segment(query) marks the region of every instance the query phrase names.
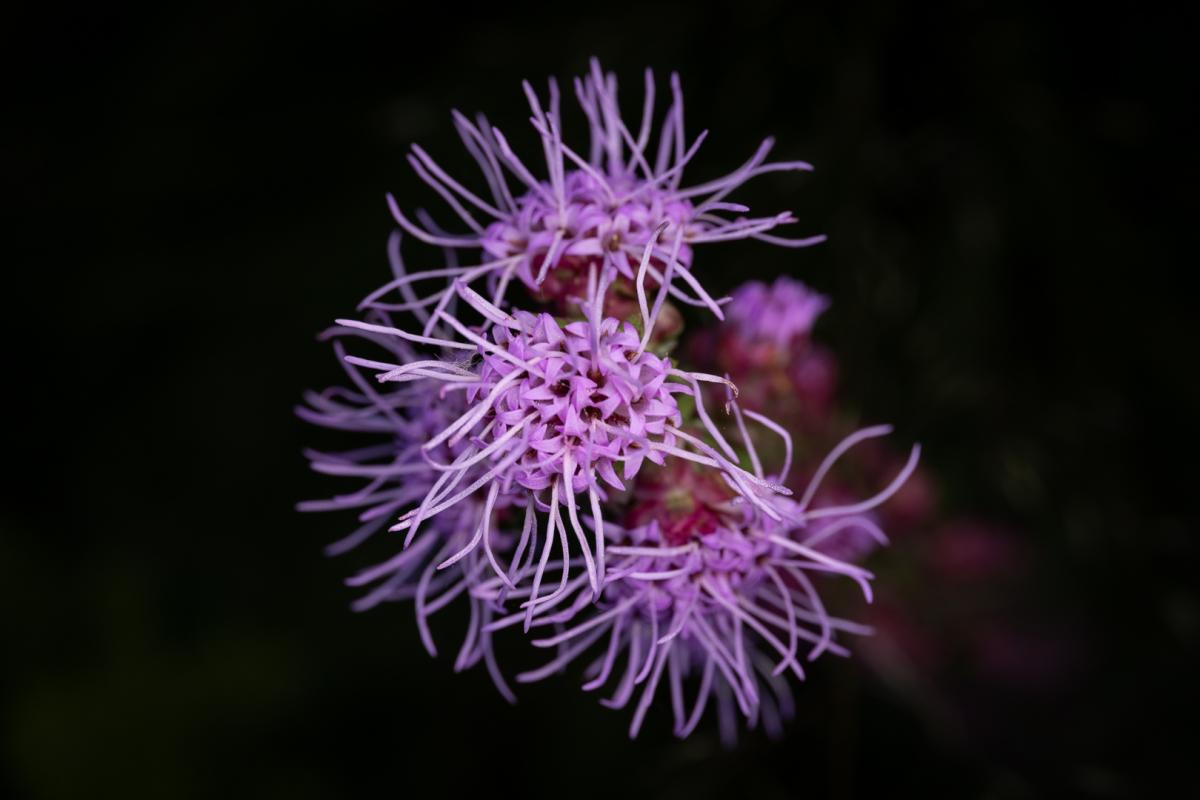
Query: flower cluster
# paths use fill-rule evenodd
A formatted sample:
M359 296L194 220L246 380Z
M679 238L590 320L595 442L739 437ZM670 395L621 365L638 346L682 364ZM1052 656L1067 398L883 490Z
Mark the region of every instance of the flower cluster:
M356 490L300 505L303 510L354 510L361 526L329 551L343 554L384 529L397 534L398 551L348 581L367 591L354 607L413 599L422 641L436 653L427 618L460 597L469 604L471 620L455 668L484 662L502 694L514 697L493 650L493 637L507 629L520 630L534 648L556 649L548 664L515 674L518 683L539 680L583 661L584 689L613 688L604 704L621 708L637 699L629 734L636 735L662 684L667 687L676 735L688 736L711 703L725 738L733 738L738 714L774 734L794 708L786 673L803 679L805 663L825 653L848 655L838 635L867 633L867 628L829 614L817 588L828 578L848 578L870 599L871 572L856 562L863 550L846 542L885 542L875 509L897 492L916 466L918 447L883 489L861 501L831 492L824 485L836 462L854 445L890 431L886 426L861 430L840 442L794 492L789 478L797 447L787 427L760 412L725 367L707 373L672 359L681 326L680 305L706 308L746 345L784 350L807 335L828 301L785 284L743 287L730 298L715 298L694 275L696 246L735 238L802 247L822 238L784 239L769 231L796 220L787 213L756 217L726 196L763 172L810 169L802 162L766 162L771 140L727 177L686 187L682 175L707 134L686 141L679 78L671 76L672 101L652 148L655 82L648 71L641 121L634 133L620 116L615 78L593 62L590 73L573 84L591 136L585 154L563 142L558 87L551 81L547 106L525 85L548 177L536 177L496 128L455 113L455 126L483 173L490 200L460 183L415 145L409 162L466 225L468 233L448 234L423 210L412 220L388 197L401 231L447 252L445 266L409 273L400 256L400 231L388 243L395 278L364 298L364 319L341 319L327 333L350 384L308 394L299 414L318 426L368 435L368 445L335 453L307 452L314 471L359 480ZM463 250L478 256L472 266L458 266Z

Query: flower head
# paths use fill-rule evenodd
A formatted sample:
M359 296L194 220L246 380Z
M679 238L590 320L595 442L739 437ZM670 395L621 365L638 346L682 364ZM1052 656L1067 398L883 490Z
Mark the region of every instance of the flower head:
M816 321L830 306L829 299L798 281L784 276L769 284L757 281L746 282L734 290L731 301L725 306L726 324L691 336L689 353L698 366L725 374L739 387L746 402L790 427L799 427L812 434L828 429L837 379L837 362L830 351L813 341L811 335Z
M770 286L758 281L750 281L743 284L733 293L731 301L724 312L740 339L746 342L767 342L782 350L799 337L808 337L817 319L830 305L827 297L811 290L805 284L782 275Z
M426 463L422 445L458 415L464 407L461 395L442 396L433 383L413 382L376 388L347 360L342 339L360 337L374 342L394 358L411 362L416 356L406 342L340 326L326 332L354 388L332 387L320 392L308 392L297 412L304 420L319 426L369 436L367 445L339 452L305 451L313 471L360 481L357 489L325 499L299 503L301 511L355 512L360 525L349 535L325 548L328 555L341 555L359 547L393 520L397 512L415 503L434 487L437 475ZM512 498L496 496L462 503L455 512L434 520L420 541L347 579L350 586L368 588L352 607L359 612L385 602L415 599L417 625L423 643L432 656L437 650L427 619L461 594L489 565L478 551L468 550L455 569L443 571L474 537L495 529L510 505ZM483 661L501 694L514 699L496 661L487 627L495 611L492 605L470 597L471 614L467 632L455 662L456 669L465 669ZM511 551L515 537L501 532L487 541L499 552ZM436 454L448 459L459 454L463 447L445 445Z
M401 275L366 298L362 306L390 310L426 308L450 295L450 287L421 298L411 288L415 282L449 277L471 283L484 279L496 305L501 306L510 281L517 278L541 300L556 301L561 308L582 296L589 270L612 267L625 280L632 280L641 254L664 225L679 233L673 249L669 241L655 246L649 266L651 281L661 284L668 269L675 269L683 285L671 288L674 301L707 307L721 318L720 305L690 272L696 245L750 238L788 247L804 247L824 240L823 235L789 240L769 232L797 220L789 212L747 217L748 207L724 199L753 177L772 172L812 170L805 161L768 162L773 141L768 137L745 163L724 177L691 185L683 184L684 171L708 134L705 130L689 143L685 135L683 98L678 75L671 74L671 99L653 144L655 83L652 71L646 71L644 103L636 131L620 116L616 78L593 59L588 75L574 81L575 95L589 128L587 148L570 146L563 138L558 84L551 79L545 103L527 81L523 86L545 162L545 177L540 177L519 158L504 135L481 115L474 121L455 111L453 120L464 145L481 169L488 190L480 195L445 172L423 148L414 144L408 161L421 179L441 196L468 231L448 234L423 210L412 220L389 195L393 215L403 230L423 242L444 248L480 252L479 264ZM393 292L400 293L399 303L386 299Z
M548 314L506 313L461 282L453 284L458 296L485 320L479 333L443 309L437 319L464 340L430 337L379 324L340 320L348 328L446 349L471 351L479 363L458 364L414 356L402 364L348 357L351 363L375 369L379 383L431 380L444 383L442 391L463 391L467 398L464 412L420 445L427 464L440 475L417 505L401 515L391 529L406 531L406 546L425 522L485 490L491 500L523 487L529 510L543 504L550 512L545 532L548 545L559 531L565 564L569 562L566 528L557 521L560 505L565 505L572 535L580 547L592 591L598 594L605 569L601 504L608 496L599 479L620 490L646 460L661 464L666 456L680 457L716 469L743 497L769 511L761 496L789 490L740 468L737 456L707 415L701 393L701 382L729 384L724 378L681 370L646 350L660 305L670 287L668 274L652 309L643 286L652 243L647 245L637 275L638 297L647 325L640 338L632 325L600 315L608 277L593 278L583 320L564 324ZM714 437L717 447L682 429L682 418L674 395L692 397L703 427ZM590 541L580 521L576 493L585 494L596 528ZM438 460L430 453L446 445L458 448L454 459ZM495 572L511 589L513 565ZM477 535L457 557L480 543ZM535 601L542 570L534 574Z
M866 627L829 615L815 586L822 577L843 576L855 581L870 600L870 571L829 554L839 538L853 533L887 541L868 513L892 495L916 466L917 447L903 470L886 488L868 500L836 506L810 507L831 464L854 444L890 430L884 426L860 431L833 450L798 502L776 495L768 501L776 514L770 515L732 493L704 487L703 497L683 508L669 497L675 485L652 478L635 489L635 504L648 505L649 522L630 527L606 526L610 566L599 598L593 603L578 579L532 615L517 613L493 621L495 631L527 618L527 629L554 626L558 632L533 639L534 646L557 649L557 656L542 667L516 676L519 682L539 681L599 646L585 670L585 690L614 686L606 705L622 708L638 696L629 735L636 736L665 676L677 735L686 737L698 723L710 699L714 698L725 739L735 736L736 710L753 726L760 720L769 733L778 733L781 721L792 714L792 695L782 673L804 679L804 664L826 652L849 655L837 641L838 634L869 632ZM494 579L486 579L473 590L478 597L492 600L504 588ZM744 438L749 453L754 453L752 441ZM687 482L685 466L676 473ZM679 515L660 513L671 506ZM703 478L686 483L704 486Z
M479 385L468 390L468 401L489 401L495 424L489 436L498 439L510 434L514 425L529 425L526 454L514 465L515 480L527 489L544 490L561 474L574 492L585 491L595 480L591 471L619 490L624 488L614 468L619 465L626 480L636 475L644 458L662 464L664 451L651 446L656 441L672 447L676 440L667 428L682 426L681 414L667 379L673 369L670 361L639 348L639 335L630 323L604 318L596 331L586 319L562 326L551 315L517 311L517 328L497 327L494 338L501 349L483 353ZM517 362L526 365L519 374ZM518 381L504 380L516 374Z

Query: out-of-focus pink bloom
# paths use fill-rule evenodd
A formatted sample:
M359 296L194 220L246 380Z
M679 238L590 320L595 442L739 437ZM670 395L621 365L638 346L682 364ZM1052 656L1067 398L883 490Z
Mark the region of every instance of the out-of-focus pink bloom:
M770 286L758 281L748 281L736 289L726 309L727 320L741 341L748 343L769 343L779 350L787 349L797 338L808 338L817 319L830 305L828 298L808 288L805 284L782 275Z
M836 390L838 369L836 360L828 350L812 342L811 333L816 320L829 306L829 300L798 281L783 276L770 285L755 281L744 284L734 291L731 302L726 306L728 324L693 337L690 353L699 364L729 376L738 386L744 403L768 414L789 426L799 426L807 433L828 429Z
M838 363L833 353L824 347L814 344L794 356L787 367L787 374L798 412L811 426L831 419L838 386Z
M1083 655L1080 637L1069 626L1061 625L1055 630L1044 622L993 620L992 624L981 626L972 633L971 640L975 666L981 678L999 686L1043 692L1059 689L1077 670Z
M976 583L982 581L994 581L1017 576L1026 563L1024 548L1015 534L996 525L972 518L950 520L938 528L929 536L929 565L940 578L948 582Z

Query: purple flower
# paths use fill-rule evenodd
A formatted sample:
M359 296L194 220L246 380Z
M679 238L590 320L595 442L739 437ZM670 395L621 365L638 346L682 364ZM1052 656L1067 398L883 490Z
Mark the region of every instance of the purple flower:
M891 428L881 426L857 432L832 451L798 502L777 495L768 499L773 515L732 493L724 504L708 500L708 509L716 513L717 524L696 525L684 540L677 525L669 538L657 521L631 528L606 526L610 564L599 599L594 599L581 577L569 582L553 601L541 605L536 614L518 611L491 622L493 632L526 620L527 630L552 626L556 632L533 639L535 647L557 648L557 655L542 667L517 675L518 682L538 681L593 653L585 668L585 691L614 686L604 705L621 709L637 697L629 734L636 736L661 684L666 683L676 736L689 736L714 698L724 740L734 739L738 711L752 727L760 721L769 734L777 734L794 707L784 671L804 679L803 664L826 652L848 656L837 635L869 633L869 628L829 615L816 588L820 578L842 575L856 582L870 601L870 571L830 556L826 550L840 535L863 534L887 542L868 513L895 493L916 466L920 448L915 446L906 467L885 489L866 501L837 506L809 508L827 471L845 450L864 439L886 434ZM489 600L526 598L528 589L509 590L496 578L487 578L471 590L477 597ZM763 473L749 436L743 441L760 477Z
M786 348L796 337L808 337L816 320L830 305L828 298L813 291L801 282L781 275L771 286L758 281L745 282L734 292L725 312L729 322L744 342L769 342L781 349Z
M422 310L451 296L449 286L423 298L411 288L415 282L449 277L469 284L485 280L494 305L503 306L505 293L514 276L545 299L577 298L589 269L610 267L631 280L640 255L664 224L677 232L674 247L656 245L649 266L650 279L659 284L672 261L685 287L673 287L671 295L680 302L709 307L720 319L722 310L691 273L694 245L751 238L789 247L804 247L824 240L823 235L789 240L767 232L797 220L788 212L758 217L745 217L748 207L724 199L753 177L775 171L812 170L806 162L767 162L774 141L768 137L748 161L726 176L686 187L682 173L706 137L707 130L688 143L685 135L683 99L678 76L671 74L671 100L653 144L655 85L652 71L646 70L644 102L636 132L622 119L617 99L617 79L592 60L589 74L574 81L575 95L589 127L589 145L578 150L563 141L559 85L550 80L546 105L527 82L523 84L544 158L546 178L538 177L514 152L504 135L481 115L473 122L457 111L453 115L460 138L480 168L487 186L486 198L449 175L417 144L408 158L417 175L442 197L468 231L448 234L423 210L411 221L389 194L391 210L402 229L423 242L452 250L479 250L479 264L401 275L366 298L361 306L390 310ZM398 302L384 300L392 291L399 294Z
M646 350L661 304L671 288L669 271L651 308L643 285L653 242L647 244L637 275L638 296L646 326L640 338L632 324L600 316L610 272L597 283L594 271L584 319L564 325L548 314L506 313L460 281L453 283L454 293L484 319L479 333L443 309L434 319L464 340L425 336L384 325L340 319L342 326L404 341L473 353L480 361L458 363L414 356L396 363L348 357L350 363L374 369L379 383L431 380L444 383L442 392L461 391L467 396L464 413L425 440L420 448L428 465L440 474L415 507L402 514L390 530L406 532L405 547L411 543L424 522L486 491L488 505L522 487L527 514L543 507L548 513L543 557L534 576L531 607L547 600L536 593L557 532L564 563L570 564L569 539L577 541L592 591L598 594L605 569L603 522L600 506L609 497L601 481L618 490L637 473L644 460L660 464L666 456L680 457L716 469L750 502L773 514L762 496L789 490L740 468L736 452L726 442L704 408L700 382L728 384L724 378L681 370ZM461 550L446 561L450 565L482 543L498 577L512 588L515 563L504 569L495 558L483 525ZM674 396L688 395L717 447L682 429L682 419ZM595 529L590 541L580 521L577 493L585 494ZM453 458L437 459L432 452L443 446L458 448ZM564 505L570 533L561 517Z
M593 472L614 488L624 489L614 467L619 465L625 480L636 475L644 458L662 464L665 450L653 447L656 441L672 448L676 442L669 429L683 424L673 393L679 384L666 384L673 368L669 360L640 349L638 333L630 323L606 317L596 331L589 321L578 321L562 326L550 315L516 311L517 328L497 327L494 336L503 349L483 354L479 386L468 389L468 400L488 403L494 412L495 426L490 435L501 439L516 426L529 424L528 450L515 466L515 481L529 490L547 489L560 474L575 493L585 491L594 483ZM511 356L527 367L520 373Z
M363 300L364 320L341 320L328 333L351 384L308 394L299 415L318 426L371 436L367 445L338 452L306 452L313 470L359 481L355 490L300 505L302 510L354 511L360 527L328 549L332 555L352 550L379 531L399 532L397 551L347 581L365 590L355 609L412 598L424 646L436 652L427 619L460 597L470 610L467 632L454 666L461 670L483 661L504 697L513 698L493 655L492 638L499 630L521 626L537 647L558 649L548 665L516 676L524 683L556 673L595 647L584 688L613 687L606 704L619 708L636 700L630 734L636 735L662 684L667 686L678 736L694 731L711 700L726 740L734 737L738 715L775 733L794 706L785 671L803 679L803 663L827 652L847 655L837 636L867 629L828 614L816 587L826 576L850 577L870 600L870 572L851 561L885 540L874 512L916 468L917 447L892 484L867 501L846 503L820 485L846 449L889 428L860 430L833 449L797 500L785 486L794 451L791 435L771 418L740 406L729 373L778 383L780 355L806 335L829 301L791 280L745 285L733 298L713 299L693 273L696 244L751 238L798 248L824 238L785 240L771 233L792 215L753 217L726 197L749 179L766 172L810 169L802 162L768 163L769 138L744 165L723 178L685 187L682 175L706 134L687 142L678 77L671 75L672 101L654 137L654 77L647 71L645 102L636 132L620 118L615 78L593 61L590 73L573 85L590 133L589 145L576 151L563 140L558 86L551 80L546 103L525 85L546 164L544 178L527 169L497 129L454 113L461 139L482 170L488 191L478 194L451 177L415 144L409 162L467 226L464 234L447 233L423 210L410 219L388 198L402 231L446 251L446 266L409 274L400 256L401 232L388 241L394 279ZM708 373L683 369L667 356L682 326L676 302L707 308L730 326L746 357ZM782 441L782 469L766 472L747 427L759 424ZM507 296L513 282L522 284L544 311L525 310ZM724 391L726 421L719 425L705 406ZM345 340L377 350L347 355ZM459 265L463 251L478 251L477 264Z
M405 341L351 328L335 327L326 332L354 388L331 387L321 392L308 392L296 413L306 421L322 427L368 435L372 441L365 446L339 452L305 451L313 471L360 481L355 491L298 504L301 511L355 511L360 527L325 549L329 555L340 555L358 547L393 520L397 512L422 498L433 487L438 474L428 466L423 445L466 407L460 394L443 395L436 384L415 381L376 389L346 358L342 338L361 337L384 349L394 359L412 362L417 356ZM353 587L372 586L352 607L359 612L388 601L415 600L417 625L423 643L432 656L437 650L427 620L470 586L488 566L482 554L471 553L449 572L439 569L476 534L496 528L499 514L512 503L508 496L496 496L485 502L464 502L451 513L432 521L423 538L389 559L361 571L346 582ZM458 671L484 661L500 693L511 700L515 699L496 662L488 626L495 607L469 596L470 610L469 628L454 664ZM493 540L498 551L508 552L516 542L512 535L501 533ZM444 446L434 451L437 457L451 458L460 454L462 446ZM379 322L391 321L378 315Z

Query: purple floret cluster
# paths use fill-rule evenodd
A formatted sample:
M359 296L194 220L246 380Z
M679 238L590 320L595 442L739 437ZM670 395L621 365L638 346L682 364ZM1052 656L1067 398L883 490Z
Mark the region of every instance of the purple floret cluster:
M530 365L522 370L509 360L493 356L483 358L480 370L481 385L497 387L468 389L468 401L473 404L490 403L496 424L491 435L497 438L512 435L513 427L529 426L528 451L518 463L517 483L530 490L546 489L558 474L574 492L586 491L597 476L616 489L624 488L615 470L618 465L626 479L635 476L644 458L662 464L663 452L654 446L671 447L675 442L669 428L683 424L680 412L667 379L673 369L669 360L639 348L639 336L631 323L605 317L596 330L585 320L560 326L551 315L517 311L520 327L496 329L496 340L505 352Z
M769 342L780 348L787 347L796 337L808 337L817 319L830 305L828 298L809 289L796 281L781 277L770 286L756 281L751 281L741 285L734 292L726 313L729 322L741 339L747 342Z
M562 138L561 93L552 80L545 101L526 83L532 126L546 166L536 174L486 119L454 113L455 126L483 176L476 190L446 173L424 149L414 145L409 162L456 216L461 229L451 233L424 211L407 214L389 197L399 228L388 243L394 276L360 303L361 319L342 319L326 332L348 381L306 396L298 412L306 421L358 439L350 449L306 453L314 471L356 482L353 489L299 506L305 511L343 511L358 517L356 530L328 548L336 556L387 537L386 557L348 579L364 593L353 606L360 611L386 601L412 601L422 642L436 654L429 617L458 601L470 610L455 669L483 663L503 696L515 701L512 685L577 671L586 691L603 691L609 707L633 706L629 735L636 736L657 698L665 697L679 737L693 733L712 708L724 740L735 738L739 718L776 735L796 708L790 681L805 678L805 665L823 654L850 655L842 638L870 630L830 613L820 589L839 578L871 600L871 574L860 557L886 540L876 510L899 490L916 467L918 447L880 487L854 497L826 485L838 461L852 446L890 432L882 425L846 436L798 480L792 469L809 449L805 431L765 413L764 396L726 369L701 370L680 337L683 306L723 323L709 341L734 342L747 353L787 349L807 336L829 301L794 281L746 285L724 299L706 289L697 262L702 245L747 238L795 248L817 243L824 237L783 238L775 229L797 222L788 211L759 217L727 197L753 177L769 172L809 170L804 162L768 162L769 138L745 163L724 177L689 186L683 176L708 132L686 139L680 79L670 77L671 102L656 127L654 77L647 71L639 123L627 126L618 108L616 79L596 64L572 85L590 136L576 147ZM501 635L553 656L538 667L511 670L500 665L494 644ZM409 272L400 255L405 236L442 249L446 264Z

